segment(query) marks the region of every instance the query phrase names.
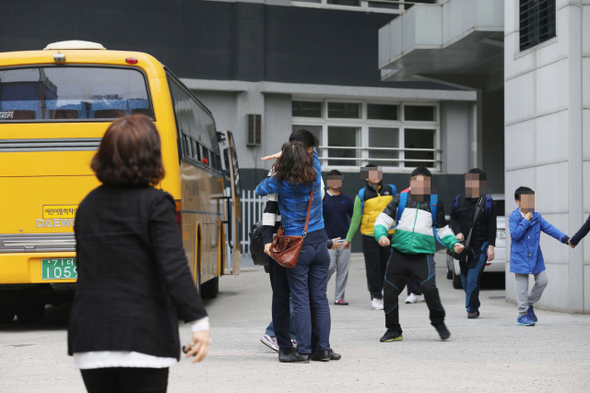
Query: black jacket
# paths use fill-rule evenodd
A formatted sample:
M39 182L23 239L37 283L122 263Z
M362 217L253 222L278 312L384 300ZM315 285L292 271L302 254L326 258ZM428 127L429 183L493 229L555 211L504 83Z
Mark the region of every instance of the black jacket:
M571 244L576 245L585 237L590 230L590 215L587 220L578 231L570 240Z
M178 318L190 323L207 315L190 273L175 215L175 202L169 194L151 187L137 188L114 188L103 185L90 192L79 206L74 226L76 241L78 280L76 293L69 320L68 335L68 354L92 351L133 351L160 357L180 358L180 345L178 329Z
M484 204L478 217L475 222L470 242L474 244L489 242L489 245L495 246L497 229L496 208L495 202L492 202L490 210L486 218L486 202L484 199ZM467 198L461 193L458 200L458 211L456 211L453 204L450 215L451 221L451 226L455 234L463 233L465 239L467 239L470 230L472 226L478 198Z

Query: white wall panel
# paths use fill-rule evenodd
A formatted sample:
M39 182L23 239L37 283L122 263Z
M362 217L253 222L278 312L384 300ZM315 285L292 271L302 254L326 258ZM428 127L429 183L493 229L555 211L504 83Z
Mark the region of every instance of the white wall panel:
M541 233L540 246L544 256L545 264L569 264L569 253L571 249L568 245L564 245L559 241L545 233ZM549 214L539 209L538 210L544 219L562 232L569 236L574 236L571 234L567 233L568 221L567 213L557 214Z
M534 120L530 120L525 122L514 124L506 127L505 134L505 166L506 170L521 168L527 166L531 166L535 164L535 145L537 142L535 138Z
M560 213L568 211L568 204L569 188L568 175L569 171L567 162L545 165L535 167L535 182L537 188L533 188L537 194L535 196L536 210L542 213ZM561 231L567 231L567 226L564 226Z
M582 60L582 74L583 72L582 78L583 104L583 108L590 108L590 57L584 57Z
M540 117L535 120L535 160L537 164L542 164L567 160L569 152L569 145L565 142L569 135L568 110L555 113Z
M590 160L590 108L588 108L583 110L583 122L582 126L583 138L583 154L584 160ZM590 179L590 178L586 177L586 178Z
M548 284L538 304L538 308L556 311L569 312L569 306L569 265L553 264L547 264L547 268ZM531 288L534 282L531 275L529 283L529 288Z
M535 89L536 91L535 81L533 73L527 73L517 78L506 81L505 86L505 121L507 124L511 124L519 120L531 119L535 114Z
M584 161L583 166L583 171L584 185L583 183L584 203L583 210L586 212L590 212L590 181L587 179L590 179L590 161Z
M582 17L583 18L582 23L582 43L583 47L582 51L584 56L590 56L590 5L583 6Z
M540 68L536 72L535 78L536 80L536 115L544 114L563 109L567 109L569 100L568 91L569 93L569 63L566 59Z

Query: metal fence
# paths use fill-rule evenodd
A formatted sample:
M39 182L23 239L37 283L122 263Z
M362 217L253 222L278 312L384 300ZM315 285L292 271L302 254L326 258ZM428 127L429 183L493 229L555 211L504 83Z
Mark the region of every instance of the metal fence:
M258 221L261 221L265 205L265 197L257 196L254 190L243 190L242 199L241 198L242 208L240 239L241 251L242 255L250 255L249 243L249 233L252 225Z

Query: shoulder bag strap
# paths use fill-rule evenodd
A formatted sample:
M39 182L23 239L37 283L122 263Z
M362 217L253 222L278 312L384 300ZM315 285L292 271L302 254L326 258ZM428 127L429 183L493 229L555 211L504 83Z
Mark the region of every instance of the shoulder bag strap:
M477 219L481 211L484 204L484 200L487 198L485 196L479 198L476 206L476 210L475 210L473 222L466 241L465 245L467 248L470 244L470 241L474 226Z
M305 238L307 233L310 215L312 204L313 199L314 189L312 189L308 206L306 221L304 229L303 237Z

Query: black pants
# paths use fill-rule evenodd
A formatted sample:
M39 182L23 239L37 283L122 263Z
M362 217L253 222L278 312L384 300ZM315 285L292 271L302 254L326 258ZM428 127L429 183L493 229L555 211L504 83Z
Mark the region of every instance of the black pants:
M81 370L84 383L88 392L89 393L166 393L167 389L169 368L99 368L93 369Z
M362 235L362 245L365 262L367 280L368 288L372 298L382 299L383 282L388 261L391 254L391 247L382 247L375 239L373 235Z
M286 268L282 267L276 261L269 257L269 275L273 292L272 297L272 318L275 334L279 348L283 349L292 348L289 331L290 329L290 289L287 277Z
M408 278L417 280L420 284L420 289L430 310L430 318L432 326L437 326L444 322L445 312L441 302L438 290L435 280L435 264L433 255L425 254L404 254L390 247L392 250L391 258L387 266L384 288L384 307L386 326L389 329L394 329L401 333L402 331L399 321L399 301L398 297L403 290Z
M409 295L412 293L416 295L421 295L421 292L419 283L415 277L411 276L408 276L410 277L407 277L407 294Z

